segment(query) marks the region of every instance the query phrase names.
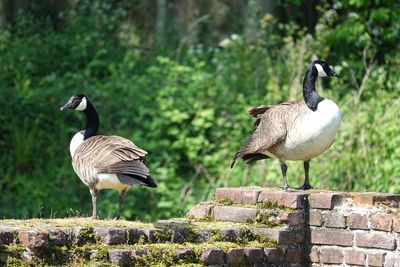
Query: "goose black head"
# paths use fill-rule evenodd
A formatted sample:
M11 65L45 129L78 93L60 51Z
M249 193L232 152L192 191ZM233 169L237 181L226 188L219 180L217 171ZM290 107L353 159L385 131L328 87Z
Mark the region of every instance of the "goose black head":
M327 76L338 77L339 75L333 71L331 67L328 64L328 63L322 60L317 60L313 61L310 67L315 69L317 71L318 75L318 77L325 77Z
M83 111L87 108L87 104L88 100L86 96L82 94L78 94L80 95L75 95L71 96L69 100L65 105L60 108L60 111L71 109L79 111Z

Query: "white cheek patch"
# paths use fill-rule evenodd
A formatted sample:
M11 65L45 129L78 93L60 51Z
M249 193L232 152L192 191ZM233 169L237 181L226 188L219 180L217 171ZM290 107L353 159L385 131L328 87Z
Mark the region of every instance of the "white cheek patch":
M318 77L326 77L327 75L323 68L320 64L315 64L315 66L317 69L318 73Z
M80 103L75 109L75 110L82 111L86 109L87 105L87 101L86 97L83 97Z

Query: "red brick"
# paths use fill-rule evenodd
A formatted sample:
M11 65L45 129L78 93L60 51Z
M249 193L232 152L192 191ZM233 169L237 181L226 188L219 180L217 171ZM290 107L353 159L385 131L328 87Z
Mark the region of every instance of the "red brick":
M313 193L309 195L309 203L311 208L322 209L333 209L333 207L341 204L344 198L344 195L340 193L335 193L319 192L317 193Z
M25 246L31 248L39 248L46 247L49 245L48 236L46 233L31 231L22 231L18 233L18 238L21 243Z
M393 194L389 193L377 193L368 192L364 193L359 193L352 197L356 205L363 206L372 206L383 205L387 206L398 207L399 205L400 199L400 195Z
M309 250L309 261L313 263L319 263L319 252L317 247L315 246L313 247Z
M364 252L355 250L346 250L345 253L345 262L346 264L355 265L365 266L365 262L366 256Z
M216 196L216 200L228 199L235 203L252 204L256 204L258 196L260 192L260 189L244 188L217 188L215 198Z
M266 258L264 250L261 248L246 248L245 247L244 252L246 256L246 262L249 264L253 264L257 266L258 262L261 266L261 264L266 262Z
M280 217L280 222L285 223L291 226L299 226L304 224L304 214L301 212L283 212Z
M298 208L304 208L305 206L307 195L306 193L298 192L271 191L270 191L265 190L261 191L258 197L258 202L264 202L277 203L286 207L291 208L297 209Z
M302 255L304 254L302 249L300 248L288 248L286 254L286 261L290 263L302 263Z
M282 249L276 248L268 248L264 249L265 254L267 257L268 264L269 263L281 263L283 259L283 254L281 250Z
M400 233L400 217L398 216L396 217L394 217L393 220L393 231L396 232Z
M101 243L107 245L111 245L124 244L126 241L126 236L125 229L112 228L102 227L95 227L93 231L94 235L99 236L101 240Z
M371 221L371 228L375 230L380 230L390 232L392 228L392 218L390 215L382 213L375 213L377 214L373 214L370 219Z
M305 238L304 236L304 232L301 230L287 230L283 228L262 228L254 227L249 230L253 233L259 234L269 238L275 241L279 244L292 244L297 243L295 244L303 243Z
M347 224L350 229L359 229L368 230L368 216L365 214L352 214L348 216L347 220Z
M243 248L230 248L226 254L226 263L229 265L240 265L238 266L245 264L246 260L246 255Z
M343 254L341 250L340 249L332 248L321 248L321 253L320 251L321 259L321 263L334 264L342 264L343 262Z
M205 204L198 204L193 207L192 207L187 216L188 216L189 219L195 219L199 220L204 219L210 216L212 212L213 205Z
M338 212L334 211L331 211L325 215L325 221L324 225L325 227L336 228L346 228L346 221L344 215L343 215Z
M211 249L203 249L201 253L200 260L206 265L222 265L224 264L226 259L226 255L221 249L213 248Z
M325 229L321 228L323 229L313 229L311 232L311 243L314 244L332 245L345 246L352 246L353 242L353 235L350 231L346 230L338 229Z
M218 221L222 221L239 222L241 223L246 222L250 220L254 221L260 211L258 209L250 208L246 208L230 206L215 206L214 209L214 219Z
M322 215L320 211L316 210L311 210L309 214L309 225L314 226L321 226L323 222Z
M132 250L126 249L111 249L109 250L108 251L108 255L111 262L112 263L121 266L129 266L133 264L134 260L134 259L132 255Z
M356 233L355 238L356 246L358 247L373 248L385 249L390 250L394 250L396 246L396 242L395 237L390 234L384 233L377 232L373 233Z
M384 260L386 253L382 252L379 252L375 253L368 253L368 261L367 259L368 265L370 267L375 266L379 267L384 266Z

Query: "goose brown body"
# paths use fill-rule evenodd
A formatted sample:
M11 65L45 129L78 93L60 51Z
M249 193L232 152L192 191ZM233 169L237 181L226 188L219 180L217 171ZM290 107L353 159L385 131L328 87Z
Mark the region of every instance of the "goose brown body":
M333 101L324 98L319 95L315 89L315 82L317 77L338 76L329 66L326 62L318 60L311 63L306 72L303 82L303 91L304 101L298 101L286 102L272 106L263 106L252 108L248 113L256 119L253 126L253 131L246 140L234 157L231 166L232 168L238 159L242 159L250 163L260 160L270 158L278 158L281 164L281 168L284 184L283 186L286 191L288 187L286 176L287 167L286 160L300 160L304 161L305 179L302 189L308 189L312 188L309 182L308 172L309 170L309 161L318 156L328 149L334 141L335 136L340 124L341 118L339 108Z
M141 149L128 139L118 136L111 136L97 135L99 124L99 119L98 114L94 107L85 95L73 95L70 99L60 110L71 109L84 112L86 119L86 125L84 129L76 133L70 143L70 152L72 159L72 165L76 173L84 184L88 187L92 197L92 201L93 209L92 218L97 218L96 204L99 189L114 189L118 190L119 194L117 218L119 219L124 195L130 186L139 186L158 187L150 175L149 169L144 165L144 158L147 154L146 150Z

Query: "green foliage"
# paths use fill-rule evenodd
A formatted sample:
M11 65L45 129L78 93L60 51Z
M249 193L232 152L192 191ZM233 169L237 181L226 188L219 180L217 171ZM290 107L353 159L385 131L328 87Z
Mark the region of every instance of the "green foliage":
M343 190L368 190L400 193L400 185L394 180L400 176L400 130L396 122L400 107L399 98L399 4L376 1L373 9L368 1L336 1L319 5L319 19L312 36L294 21L285 21L268 14L261 14L252 38L240 32L226 39L222 49L215 44L184 44L176 55L176 40L166 45L166 51L156 44L146 43L149 47L133 46L131 40L138 37L125 26L123 6L106 1L74 1L74 7L58 15L64 21L62 30L55 29L50 20L28 12L17 24L8 26L0 30L0 154L0 217L12 218L83 216L88 215L91 209L90 194L72 170L68 149L70 137L83 125L82 114L75 112L61 113L57 110L73 93L86 93L100 112L101 134L117 134L130 139L149 152L147 163L159 187L155 189L134 188L126 195L123 216L129 219L151 220L183 215L193 203L210 199L217 186L277 186L282 184L277 160L269 160L247 167L240 163L231 171L229 167L231 158L252 130L252 120L245 111L252 106L274 104L290 99L301 99L302 76L306 67L314 56L327 59L341 75L340 79L327 79L317 86L321 94L338 102L343 115L342 127L332 148L311 163L311 182L315 187ZM100 191L98 210L102 217L112 217L117 207L117 192L110 190ZM288 174L290 186L300 185L303 175L301 163L290 162Z

